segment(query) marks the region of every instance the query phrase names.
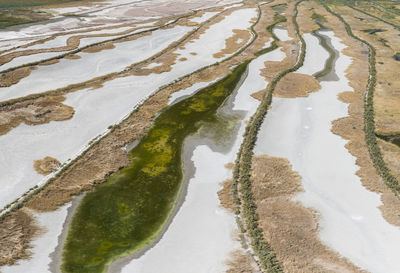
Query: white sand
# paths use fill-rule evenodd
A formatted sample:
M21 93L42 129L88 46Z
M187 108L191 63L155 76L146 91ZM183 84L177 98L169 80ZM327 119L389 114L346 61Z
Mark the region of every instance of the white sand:
M170 29L156 30L151 35L142 37L135 40L121 43L116 43L114 49L104 50L99 53L79 53L80 59L73 60L63 59L58 63L48 66L40 66L27 77L22 79L20 82L10 87L0 88L0 99L5 100L19 97L34 93L38 93L67 86L67 85L84 81L106 74L123 70L126 66L145 59L165 48L171 43L177 40L192 29L191 27L179 26Z
M71 204L69 203L55 211L42 213L34 213L34 215L37 220L40 227L45 228L43 233L32 241L33 248L31 249L32 253L32 257L28 260L19 260L17 265L9 266L4 266L0 268L1 272L6 273L32 273L30 272L50 273L49 266L51 259L49 256L55 249L58 243L58 236L61 234L64 222L67 216L67 210Z
M378 208L381 204L380 195L369 191L362 186L359 178L355 173L358 168L355 163L355 158L351 156L344 146L347 142L339 136L335 135L331 132L331 121L347 115L347 105L337 100L337 95L341 92L351 90L344 72L351 62L350 58L341 53L336 64L336 71L341 81L333 82L321 82L322 88L318 93L311 93L308 97L291 99L273 98L272 108L267 115L261 129L255 151L258 154L264 153L269 155L288 158L296 171L302 176L302 182L305 192L295 198L302 202L305 206L315 208L320 214L320 236L322 241L358 266L374 273L399 273L400 263L398 256L400 249L400 229L387 223L382 216ZM305 64L313 64L321 61L319 50L307 44L307 49L313 53L307 55ZM333 46L340 52L346 47L331 33L325 33L331 37ZM306 67L304 71L316 71L315 69ZM316 60L306 60L311 57Z
M0 193L0 208L11 202L32 186L45 182L48 178L36 173L33 167L33 161L50 155L63 163L79 154L86 146L88 142L98 135L103 133L108 126L116 123L132 111L134 106L145 98L158 87L158 80L152 83L152 77L136 77L138 78L129 77L115 80L105 84L103 88L96 90L84 90L68 94L65 104L74 107L75 113L72 119L61 122L51 122L47 124L32 126L22 124L5 135L0 136L0 146L2 150L0 157L0 185L2 189Z
M116 34L135 28L131 26L126 26L124 27L123 27L108 29L99 30L87 32L70 34L66 35L58 36L57 37L42 44L38 44L25 48L20 49L15 51L21 51L25 50L38 49L53 48L65 46L67 45L67 40L71 37L81 35L87 35L108 34ZM112 39L116 37L108 36L110 37L96 37L99 38L98 42L105 40ZM82 47L82 45L79 46Z
M55 52L48 52L46 53L42 53L30 55L23 56L16 58L15 58L11 61L5 64L0 66L0 71L3 71L10 68L15 67L26 64L39 61L42 60L58 56L63 53ZM2 89L0 87L0 93Z
M279 28L275 27L273 30L274 34L278 37L280 41L285 41L292 40L292 38L288 36L288 33L286 29Z
M19 46L26 44L32 41L29 40L31 39L22 39L18 40L8 39L1 39L0 37L0 49L1 51L6 50ZM47 36L42 36L41 38L43 39L49 37ZM2 35L1 31L0 34L1 35ZM0 54L1 55L5 54L3 53L4 54Z
M129 34L140 32L149 28L154 25L155 21L147 23L139 24L133 24L130 26L116 26L110 29L106 29L96 30L100 28L88 29L84 28L81 32L70 34L58 36L46 42L34 45L24 48L20 48L13 51L14 52L29 50L34 49L44 49L61 47L67 45L67 41L70 37L82 35L114 34L113 36L99 37L81 38L80 43L78 49L88 45L99 42L108 40L113 39L127 35L127 33L122 35L119 33L131 30ZM137 28L141 28L134 31L133 30ZM1 67L0 65L0 69L4 69ZM90 30L87 32L83 31Z
M253 115L260 102L249 95L268 85L260 74L260 69L264 67L264 62L268 60L281 60L284 56L279 49L275 51L264 55L253 61L249 66L248 76L243 83L233 101L233 110L243 110L245 114L240 123L240 127L233 146L230 151L224 154L214 151L205 145L200 145L195 148L192 158L196 169L194 176L189 182L188 191L185 201L161 240L151 249L138 259L133 260L123 268L122 273L134 272L149 273L157 272L162 273L181 273L192 272L194 267L196 273L218 273L225 272L226 268L225 262L229 257L231 251L240 247L239 243L233 240L231 236L236 227L233 215L220 207L217 192L221 187L219 183L232 177L231 171L225 168L225 164L234 161L242 140L245 127L245 121Z
M54 20L44 23L22 26L17 30L6 30L0 31L0 44L3 39L24 39L29 38L33 40L39 39L39 36L50 35L60 32L82 29L96 28L96 27L117 25L122 23L137 22L149 19L181 14L195 10L226 5L237 2L232 0L224 0L220 1L208 0L203 1L191 0L180 0L176 1L164 0L158 0L146 1L140 0L136 1L132 0L113 0L96 4L88 7L73 7L54 9L49 10L59 15L66 12L71 12L77 15L82 15L82 17L67 17L57 16L58 20ZM15 40L14 44L19 42Z
M234 35L232 29L247 29L251 26L250 19L257 16L257 10L254 8L247 8L234 11L231 15L227 16L224 20L213 25L204 33L200 35L200 39L196 40L192 43L186 44L185 49L175 51L178 53L192 62L215 62L233 54L226 55L220 58L215 58L208 53L211 51L218 52L225 48L225 40ZM190 54L192 52L198 53L194 56Z

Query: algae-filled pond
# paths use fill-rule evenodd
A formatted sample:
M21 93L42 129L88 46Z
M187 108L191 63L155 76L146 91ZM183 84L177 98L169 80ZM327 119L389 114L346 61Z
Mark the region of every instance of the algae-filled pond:
M133 253L151 243L157 236L168 219L179 195L182 184L182 147L184 139L198 130L201 123L217 121L217 110L236 87L249 62L249 60L237 67L228 75L219 81L199 91L195 95L167 108L155 119L153 127L137 146L130 153L132 164L111 176L106 183L99 185L96 189L85 196L72 220L66 243L64 247L62 268L63 272L103 272L110 263L119 257Z

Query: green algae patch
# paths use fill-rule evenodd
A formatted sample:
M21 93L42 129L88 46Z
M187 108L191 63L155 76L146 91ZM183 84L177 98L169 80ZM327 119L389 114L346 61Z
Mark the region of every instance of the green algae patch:
M250 61L247 61L237 67L228 75L216 83L205 88L198 92L193 96L168 107L157 117L151 130L130 153L132 162L130 166L111 176L107 182L98 186L84 197L76 213L73 217L64 248L62 270L69 273L104 272L110 263L120 257L131 254L148 245L158 236L172 211L180 192L183 181L182 164L182 148L184 140L187 136L197 132L202 124L211 123L218 120L217 111L238 84Z

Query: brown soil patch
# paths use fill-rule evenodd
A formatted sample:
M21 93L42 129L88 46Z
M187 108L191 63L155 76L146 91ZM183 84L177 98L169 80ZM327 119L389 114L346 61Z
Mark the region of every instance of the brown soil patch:
M114 49L115 47L115 45L111 42L107 42L102 44L101 44L90 47L83 50L82 52L87 53L96 53L101 51L104 50Z
M0 107L0 135L5 134L15 127L22 123L30 125L34 125L47 123L51 121L63 121L72 118L74 112L73 108L62 103L66 98L62 96L46 96L33 101L26 101L6 106Z
M232 179L227 179L221 183L222 187L222 189L218 191L218 195L222 206L232 212L234 211L235 207L234 201L232 193L232 189L233 181Z
M0 265L10 265L15 264L16 259L28 259L31 254L29 248L31 247L30 242L33 237L38 234L39 228L35 225L34 220L30 214L28 213L26 209L22 209L15 212L4 220L0 222Z
M214 59L215 58L221 58L227 55L231 54L235 52L239 49L244 46L251 37L250 31L246 30L234 29L233 31L234 35L230 37L225 40L225 48L220 51L220 52L213 54Z
M50 60L42 63L39 65L51 65L55 64L59 62L59 59L52 59L54 60Z
M255 99L256 99L260 101L262 101L265 90L266 89L261 89L263 90L260 90L250 95L254 98Z
M39 173L43 175L47 175L51 173L57 169L60 165L60 162L56 159L52 157L47 156L44 158L39 160L35 160L33 166L34 164L34 169Z
M1 75L0 87L8 87L19 82L21 79L26 77L30 75L31 71L36 68L30 67L23 67L9 72L3 73Z
M301 178L297 172L293 171L288 160L283 158L272 157L265 155L253 156L251 178L252 176L252 185L258 213L260 217L259 223L267 240L270 244L276 254L278 259L287 273L310 272L316 273L337 272L363 272L355 266L321 243L319 239L317 218L313 210L303 207L300 203L290 200L293 196L302 191L301 182Z
M194 56L198 54L195 52L190 52L190 54Z
M254 196L256 200L262 200L279 196L293 196L302 191L301 181L301 177L297 172L293 171L290 163L286 158L271 157L266 155L253 156L251 176L255 186L253 190Z
M188 26L198 26L199 24L199 23L191 21L191 18L195 18L193 17L189 18L185 18L182 20L180 20L179 25Z
M179 61L186 61L188 59L185 57L181 57L183 58L179 58Z
M296 73L289 73L279 81L273 93L274 96L279 97L291 98L298 97L306 97L310 93L318 90L322 87L317 80L312 76L306 74Z
M229 273L257 273L259 272L257 264L254 261L251 257L242 250L236 250L236 251L231 252L229 260L225 263L228 265L228 269L224 272Z
M68 55L63 58L65 59L80 59L81 57L81 56L74 54L70 54L72 55Z

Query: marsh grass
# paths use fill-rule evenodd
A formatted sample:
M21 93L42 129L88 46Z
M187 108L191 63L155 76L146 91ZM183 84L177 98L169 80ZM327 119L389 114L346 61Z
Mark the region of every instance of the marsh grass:
M62 272L104 272L108 264L119 257L127 255L136 251L151 243L157 236L166 222L175 204L182 185L182 145L185 138L199 130L200 124L215 121L217 110L236 87L249 62L247 61L233 70L230 74L214 84L203 89L191 97L184 100L165 109L156 119L153 127L143 139L130 153L131 165L123 169L118 173L111 176L106 183L100 185L86 195L73 218L68 235L64 250Z

